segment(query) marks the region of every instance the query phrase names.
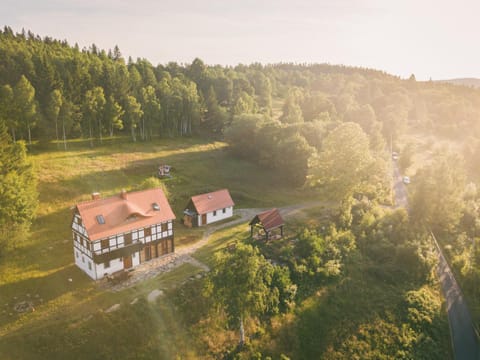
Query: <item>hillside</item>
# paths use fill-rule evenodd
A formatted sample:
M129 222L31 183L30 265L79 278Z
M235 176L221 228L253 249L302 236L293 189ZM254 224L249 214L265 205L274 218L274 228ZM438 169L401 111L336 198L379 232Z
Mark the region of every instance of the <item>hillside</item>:
M4 304L0 319L0 351L5 359L74 358L105 358L119 356L123 358L154 357L173 359L179 356L190 359L220 357L226 352L234 351L236 342L235 329L224 326L224 314L215 312L212 298L202 296L206 280L195 278L203 269L186 264L118 292L110 292L102 283L96 284L73 264L70 224L72 204L87 199L94 189L106 196L117 193L123 188L134 189L138 183L151 175L159 162L167 162L175 166L173 178L164 182L172 196L170 200L176 214L180 215L190 194L222 187L227 184L238 207L278 207L316 201L326 204L306 211L293 210L294 216L287 218L286 239L259 245L266 257L291 265L292 276L298 287L297 306L294 311L273 317L271 327L253 319L245 325L254 350L276 357L287 353L291 358L306 357L335 358L355 349L361 354L368 345L372 354L379 354L374 345L392 337L396 339L388 348L388 354L394 354L402 348L417 352L434 351L426 342L415 343L413 327L408 338L398 332L402 329L414 326L403 316L404 293L425 286L427 295L434 303L426 316L432 317L436 334L427 336L435 345L435 352L448 353L448 330L436 288L425 283L422 277L428 275L422 270L404 273L391 257L377 257L387 246L390 254L394 254L400 236L376 249L356 234L359 251L349 260L338 258L342 271L328 276L323 271L304 274L305 267L318 263L312 256L321 256L322 262L341 249L329 245L330 250L323 255L312 241L323 239L305 235L303 248L291 249L296 237L304 231L305 223L313 230L336 225L330 215L333 209L317 189L293 188L264 168L237 158L225 151L225 143L204 141L196 139L167 140L136 144L117 139L116 144L89 149L87 143L67 152L54 149L36 149L31 156L38 170L40 201L38 216L32 227L31 235L3 257L0 263L0 302ZM249 241L249 227L244 223L214 233L206 245L193 256L212 267L215 253L230 244ZM198 241L205 234L203 229L186 229L178 221L175 225L175 241L178 248ZM12 308L22 301L32 302L35 312L18 313ZM162 289L166 295L152 304L145 300L154 289ZM386 231L380 222L371 225L370 231L379 234ZM340 230L339 244L352 237L349 231ZM364 344L356 342L355 338L366 331L373 335L363 338ZM417 262L415 253L403 249L403 256L414 256L409 261ZM120 304L120 311L105 312L116 304ZM309 254L304 263L291 262ZM374 214L379 210L372 209L365 214ZM397 261L402 263L408 259L400 257Z
M440 80L439 80L435 82L443 83L447 83L457 85L468 86L466 87L480 88L480 79L474 78L456 78L458 79Z
M28 149L28 156L19 155L36 175L38 203L35 221L21 209L23 202L13 187L18 171L14 166L6 166L0 176L0 203L13 222L0 221L0 352L6 359L71 358L262 359L273 358L340 359L363 358L451 358L448 324L435 272L436 263L427 229L434 229L464 285L469 300L478 297L480 225L480 89L441 83L404 80L376 70L324 64L253 64L230 67L210 66L197 58L190 64L151 64L147 59L124 59L119 49L79 48L62 41L37 36L30 32L15 34L7 26L0 34L0 155L8 157L16 149ZM247 223L224 223L225 227L188 229L178 220L174 226L176 248L204 243L192 257L203 264L184 263L117 292L91 280L74 265L70 226L72 206L99 191L104 197L137 188L155 174L159 164L171 164L173 177L161 181L170 195L169 201L179 220L191 195L228 187L237 208L249 214L268 208L290 208L284 237L269 241L252 239ZM411 176L409 210L395 207L392 191L392 150L398 152L401 173ZM238 346L239 322L246 335L246 344ZM146 301L153 290L163 290L163 296L154 301ZM19 302L31 303L33 311L17 312ZM10 237L11 225L23 236ZM480 320L480 309L475 306L476 322ZM305 203L317 204L307 209Z

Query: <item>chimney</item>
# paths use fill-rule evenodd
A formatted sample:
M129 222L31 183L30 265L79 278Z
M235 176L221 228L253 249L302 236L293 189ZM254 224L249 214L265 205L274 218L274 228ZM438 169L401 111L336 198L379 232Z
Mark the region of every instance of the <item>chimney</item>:
M121 193L121 197L122 199L127 200L128 196L127 195L127 191L124 189L122 189Z
M95 192L91 194L92 200L99 200L100 198L100 194L99 192Z

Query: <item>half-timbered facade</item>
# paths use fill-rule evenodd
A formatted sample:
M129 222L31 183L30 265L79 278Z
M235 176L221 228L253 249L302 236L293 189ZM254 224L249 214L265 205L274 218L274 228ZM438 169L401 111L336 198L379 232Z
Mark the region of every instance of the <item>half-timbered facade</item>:
M143 262L174 252L174 243L173 222L175 216L162 190L158 189L152 189L128 193L124 191L119 195L104 199L100 199L98 192L92 195L93 200L77 204L74 211L72 222L72 230L75 262L77 266L95 280L122 270L127 270L133 268Z
M213 192L197 195L191 198L184 211L183 223L188 227L192 227L201 226L226 219L233 216L233 209L234 203L227 188Z

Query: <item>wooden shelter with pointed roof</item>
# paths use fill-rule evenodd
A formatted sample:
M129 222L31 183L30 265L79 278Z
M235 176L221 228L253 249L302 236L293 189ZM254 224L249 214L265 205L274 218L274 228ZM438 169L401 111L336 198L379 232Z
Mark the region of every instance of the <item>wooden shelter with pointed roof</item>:
M254 237L254 230L257 229L257 235L261 235L263 237L267 240L271 238L275 231L279 229L280 231L280 236L283 237L283 231L284 221L279 212L275 207L274 209L268 210L258 214L253 218L249 224L251 228L251 236Z

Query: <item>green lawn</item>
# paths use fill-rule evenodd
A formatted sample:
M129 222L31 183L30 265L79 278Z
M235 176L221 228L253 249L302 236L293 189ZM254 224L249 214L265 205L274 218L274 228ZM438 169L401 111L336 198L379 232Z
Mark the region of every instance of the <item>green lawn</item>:
M125 359L184 359L211 358L236 345L237 335L234 330L225 331L225 319L221 316L209 316L210 300L201 296L202 281L194 277L203 270L188 263L119 292L104 291L74 266L70 230L71 208L77 202L89 199L92 192L97 191L106 197L118 193L123 188L132 189L146 178L155 174L156 167L163 163L174 166L173 177L164 181L171 195L171 204L178 218L191 195L220 188L229 188L237 207L279 207L321 199L321 195L307 189L292 189L282 181L281 175L231 156L225 143L204 141L196 139L177 139L135 144L118 140L108 146L90 149L80 142L73 143L74 150L65 152L54 149L32 149L32 157L38 172L40 203L38 217L32 228L31 236L0 258L0 359L106 359L115 357ZM276 359L281 353L306 358L317 358L354 340L356 335L371 331L378 326L388 335L396 330L390 328L397 320L383 321L382 317L400 312L402 295L409 288L407 284L395 286L369 272L370 265L353 259L349 264L344 279L324 286L298 306L294 313L274 318L270 327L251 341ZM228 226L212 234L208 243L194 254L194 258L211 266L214 252L249 236L249 227L245 224ZM295 237L295 231L305 225L317 227L328 222L331 210L328 204L297 212L294 218L287 219L286 240ZM177 221L175 225L175 239L177 247L186 246L200 240L208 228L187 229ZM13 309L14 304L25 300L33 303L35 311L18 315ZM153 289L161 289L166 293L155 303L147 303L145 299ZM103 311L118 303L121 309L110 314ZM257 328L247 324L247 330ZM439 321L444 321L444 312Z
M170 201L178 220L175 225L177 246L192 244L203 236L203 229L185 229L179 221L183 208L191 195L222 188L229 188L237 207L272 207L301 202L312 198L312 194L300 189L292 189L281 180L281 176L251 163L232 157L227 150L226 144L221 142L211 142L195 139L171 140L161 140L149 143L134 143L118 141L108 146L89 148L80 143L73 143L74 150L65 151L32 147L31 154L38 175L39 205L38 218L32 226L31 235L0 258L0 339L0 354L20 354L20 358L36 358L38 354L29 351L27 343L21 350L21 354L14 349L15 339L20 339L27 334L39 334L44 330L53 334L58 327L84 320L117 303L127 303L137 296L143 297L153 288L170 289L196 273L200 270L187 264L168 274L161 275L120 293L112 293L102 290L73 264L70 224L73 206L78 202L90 199L90 193L97 191L106 197L120 192L122 188L133 189L146 178L155 174L158 164L168 164L174 167L172 178L164 181L171 195ZM214 241L199 252L199 259L207 261L220 244L243 232L242 226L238 226L215 235ZM24 300L33 302L35 312L18 314L12 309L15 304ZM173 321L165 326L173 328L181 326Z

